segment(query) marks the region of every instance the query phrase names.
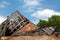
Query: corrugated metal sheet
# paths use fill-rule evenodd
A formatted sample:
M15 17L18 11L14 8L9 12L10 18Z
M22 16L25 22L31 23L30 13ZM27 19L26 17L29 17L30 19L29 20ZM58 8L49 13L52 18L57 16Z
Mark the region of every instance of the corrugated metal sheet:
M41 29L46 32L46 33L50 35L51 34L55 31L56 27L48 27Z

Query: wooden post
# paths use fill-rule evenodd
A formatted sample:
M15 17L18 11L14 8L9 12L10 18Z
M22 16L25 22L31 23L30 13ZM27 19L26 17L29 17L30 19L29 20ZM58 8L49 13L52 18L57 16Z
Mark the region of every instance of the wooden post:
M1 40L1 36L0 39Z

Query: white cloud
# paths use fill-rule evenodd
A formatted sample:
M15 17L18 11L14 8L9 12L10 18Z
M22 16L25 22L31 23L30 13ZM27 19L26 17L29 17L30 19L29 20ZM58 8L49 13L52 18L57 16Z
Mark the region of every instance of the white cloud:
M41 10L37 11L30 16L32 16L37 18L40 19L46 20L53 15L60 15L60 12L57 12L53 10L49 9L43 9L45 10Z
M6 18L1 16L0 17L0 25L5 19L6 21Z
M10 3L5 1L1 1L3 2L0 2L0 8L3 8L7 6L8 5L10 5Z
M23 9L25 13L26 12L29 12L30 13L35 11L33 7L29 7L28 9L27 7Z
M31 22L34 23L36 26L37 24L39 21L39 20L35 20Z
M24 12L30 12L28 13L33 12L36 10L39 10L41 7L38 9L38 7L42 5L43 0L23 0L23 5L18 7L23 7L21 8L25 11ZM27 10L28 10L29 11L27 11Z
M37 0L24 0L25 5L32 6L40 5L39 1Z

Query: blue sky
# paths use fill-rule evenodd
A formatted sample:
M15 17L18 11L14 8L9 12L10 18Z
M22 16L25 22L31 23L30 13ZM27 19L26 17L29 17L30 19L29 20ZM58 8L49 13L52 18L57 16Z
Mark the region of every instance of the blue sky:
M53 15L60 15L60 0L0 0L0 23L1 23L7 18L5 17L16 11L17 10L23 15L27 18L32 22L35 24L37 24L40 18L41 19L46 20Z

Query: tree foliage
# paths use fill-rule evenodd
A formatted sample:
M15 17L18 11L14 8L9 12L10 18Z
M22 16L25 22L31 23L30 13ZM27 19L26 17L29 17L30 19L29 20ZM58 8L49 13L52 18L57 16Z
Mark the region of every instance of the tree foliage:
M56 31L60 32L60 16L58 15L55 15L51 16L49 19L48 17L48 21L44 20L39 20L39 23L36 25L41 28L46 27L48 27L53 26L51 27L57 26Z
M44 20L40 20L38 24L36 25L41 28L48 26L48 22Z

